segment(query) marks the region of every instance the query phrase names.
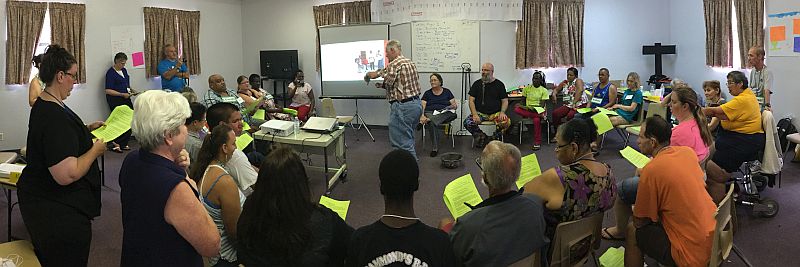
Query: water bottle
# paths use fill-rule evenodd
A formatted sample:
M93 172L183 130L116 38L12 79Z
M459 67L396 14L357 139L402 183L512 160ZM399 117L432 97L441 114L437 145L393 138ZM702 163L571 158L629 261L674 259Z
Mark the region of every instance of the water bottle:
M293 118L293 130L295 138L297 137L297 134L299 130L300 124L300 123L297 117L295 115Z

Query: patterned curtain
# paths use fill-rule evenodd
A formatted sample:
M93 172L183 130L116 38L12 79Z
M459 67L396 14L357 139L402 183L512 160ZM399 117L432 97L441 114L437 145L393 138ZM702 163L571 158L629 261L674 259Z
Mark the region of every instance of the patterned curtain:
M523 9L522 20L517 22L516 55L516 65L517 69L546 67L553 66L550 57L550 49L551 43L550 38L551 32L550 13L553 0L525 0L523 4Z
M747 63L747 53L750 48L756 46L764 47L764 18L765 14L764 7L764 0L735 0L734 5L736 10L737 20L737 25L739 37L739 52L742 59L741 68L745 68Z
M367 23L371 22L371 1L358 1L356 2L351 2L343 3L343 7L345 16L346 24L352 24Z
M146 72L148 77L158 77L157 66L159 62L163 57L163 47L167 44L172 44L177 46L179 39L176 30L176 10L162 8L148 7L144 7L143 11L144 17L145 34L144 47Z
M85 47L84 43L85 35L85 4L55 3L50 3L49 11L50 11L51 36L52 43L60 45L73 55L78 62L78 83L86 83L85 55Z
M7 25L6 60L5 84L26 84L30 75L31 65L31 60L40 34L43 27L44 19L48 3L15 1L6 1Z
M328 25L335 25L342 24L344 8L344 4L340 3L335 4L331 4L318 6L314 6L313 9L315 21L315 25L318 27ZM320 45L319 38L319 32L317 29L316 38L316 64L315 68L318 72L320 69L320 61L321 63L319 47Z
M580 67L584 66L583 51L583 36L584 0L554 0L553 5L552 38L552 63L551 67L575 66Z
M706 32L706 65L713 67L732 67L732 12L730 0L704 0L704 8Z
M199 45L200 21L200 11L177 11L177 16L181 42L182 48L182 57L187 60L188 70L191 75L196 75L201 73Z

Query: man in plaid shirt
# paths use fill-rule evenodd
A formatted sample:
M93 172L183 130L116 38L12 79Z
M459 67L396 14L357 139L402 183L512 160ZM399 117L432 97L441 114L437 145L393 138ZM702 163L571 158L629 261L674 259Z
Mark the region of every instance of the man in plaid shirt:
M386 68L375 71L368 72L366 76L370 79L380 77L384 78L384 83L376 83L376 87L386 89L386 95L390 105L390 115L388 124L390 141L394 148L406 150L416 158L414 134L413 130L419 119L422 113L421 102L419 98L420 91L419 78L415 64L409 59L402 55L400 42L391 39L386 46L386 56L389 62Z

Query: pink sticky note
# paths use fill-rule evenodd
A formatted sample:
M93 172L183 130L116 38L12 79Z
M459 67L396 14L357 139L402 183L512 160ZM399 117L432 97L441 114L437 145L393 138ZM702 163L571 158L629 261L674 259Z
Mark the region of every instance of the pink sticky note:
M132 54L133 67L134 66L139 66L144 65L144 57L143 52L136 52Z

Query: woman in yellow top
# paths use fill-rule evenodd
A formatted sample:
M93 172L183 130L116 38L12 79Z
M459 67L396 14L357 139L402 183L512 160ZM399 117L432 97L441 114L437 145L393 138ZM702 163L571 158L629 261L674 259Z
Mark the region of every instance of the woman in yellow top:
M522 93L525 100L525 104L524 106L517 103L515 106L514 112L523 117L531 118L533 120L534 130L534 143L532 147L534 151L539 150L541 146L541 121L545 115L543 102L549 98L549 94L547 90L544 86L544 73L537 71L532 75L532 84L524 88Z
M753 92L748 86L748 81L745 75L739 71L732 71L727 76L727 85L730 94L734 97L726 103L718 107L709 107L703 108L703 113L707 116L719 118L721 127L715 141L715 152L707 167L708 183L708 190L715 202L719 203L725 195L725 184L731 177L731 173L738 170L741 164L747 161L755 160L758 152L763 150L765 143L765 136L762 126L762 121L759 104Z

